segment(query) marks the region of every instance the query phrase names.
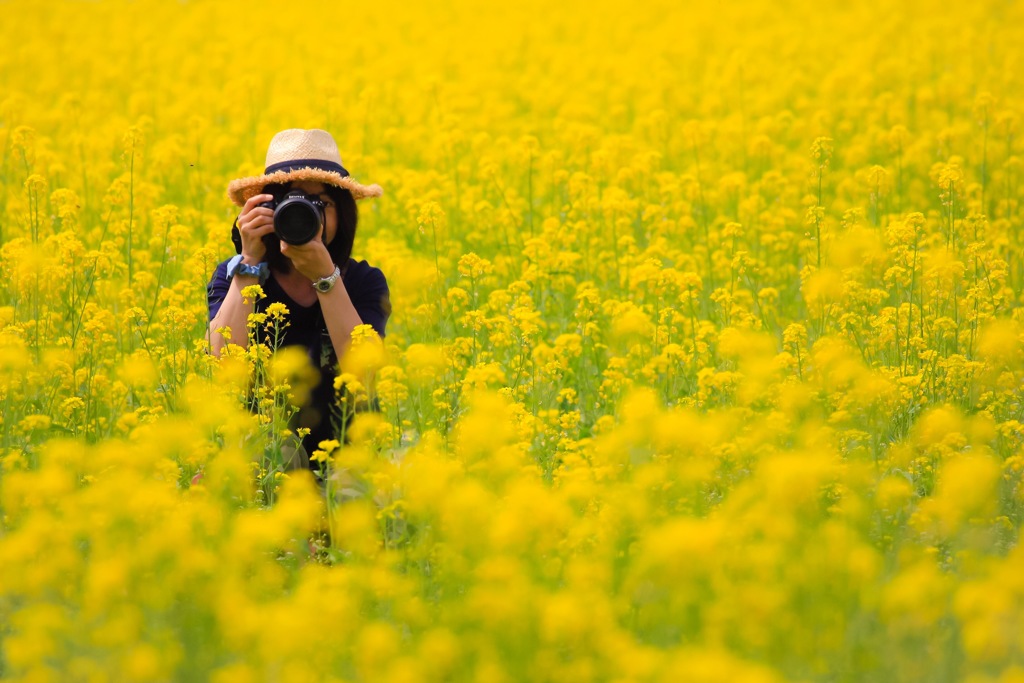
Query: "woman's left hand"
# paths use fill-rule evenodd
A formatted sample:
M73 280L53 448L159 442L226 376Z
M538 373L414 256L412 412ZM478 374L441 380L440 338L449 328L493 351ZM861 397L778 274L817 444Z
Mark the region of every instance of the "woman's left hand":
M335 265L326 247L321 238L317 236L305 244L297 245L281 242L281 254L290 259L295 268L312 282L332 274L334 270Z

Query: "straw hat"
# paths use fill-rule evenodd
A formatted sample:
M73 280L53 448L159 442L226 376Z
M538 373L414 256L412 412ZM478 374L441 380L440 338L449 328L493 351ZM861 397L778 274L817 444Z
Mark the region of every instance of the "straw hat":
M349 190L356 200L382 196L382 188L377 184L363 185L351 179L348 172L342 165L337 145L329 132L317 129L289 129L277 133L271 141L267 153L264 175L237 179L230 182L228 188L228 197L237 205L242 206L251 197L261 193L266 184L296 181L309 181L320 182Z

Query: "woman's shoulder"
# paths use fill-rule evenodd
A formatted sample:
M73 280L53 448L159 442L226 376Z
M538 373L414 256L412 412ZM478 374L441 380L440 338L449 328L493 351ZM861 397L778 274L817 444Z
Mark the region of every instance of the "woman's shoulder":
M350 258L344 278L345 287L352 299L353 303L363 322L372 326L383 339L385 335L386 323L391 313L390 293L386 279L382 271L363 260L357 261Z
M381 290L386 291L388 287L386 278L381 269L371 265L365 260L350 259L343 278L347 288L356 287L362 290L376 291Z
M220 281L227 280L227 268L230 261L230 257L218 263L215 267L211 276L211 284Z

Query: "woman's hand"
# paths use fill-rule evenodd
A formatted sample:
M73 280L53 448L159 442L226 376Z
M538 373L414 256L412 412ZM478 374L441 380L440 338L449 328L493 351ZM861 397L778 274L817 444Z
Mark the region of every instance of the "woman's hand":
M241 254L246 262L253 265L263 260L266 252L266 247L262 240L263 236L273 232L273 210L265 207L258 206L258 204L273 200L273 195L267 194L258 194L247 200L236 222L241 238L242 245Z
M283 241L281 243L281 254L290 259L295 268L312 282L331 275L334 271L335 265L322 239L323 225L321 225L320 232L308 242L303 244L289 244Z

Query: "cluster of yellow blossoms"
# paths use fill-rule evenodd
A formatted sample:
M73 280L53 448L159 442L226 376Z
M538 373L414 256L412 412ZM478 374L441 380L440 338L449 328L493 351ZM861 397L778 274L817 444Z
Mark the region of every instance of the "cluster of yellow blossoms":
M6 4L0 28L0 594L0 678L22 681L681 681L1024 681L1024 348L1023 7L995 0L938 8L932 3L690 3L477 3L459 0L358 9L330 2L17 2ZM329 129L356 178L384 186L383 198L361 203L355 253L387 274L394 308L383 343L360 327L335 381L341 407L357 413L345 435L310 454L324 481L287 468L288 417L319 378L301 355L273 348L290 315L282 305L252 317L247 333L263 342L207 354L205 287L217 263L231 255L228 180L259 173L269 137L287 127Z

